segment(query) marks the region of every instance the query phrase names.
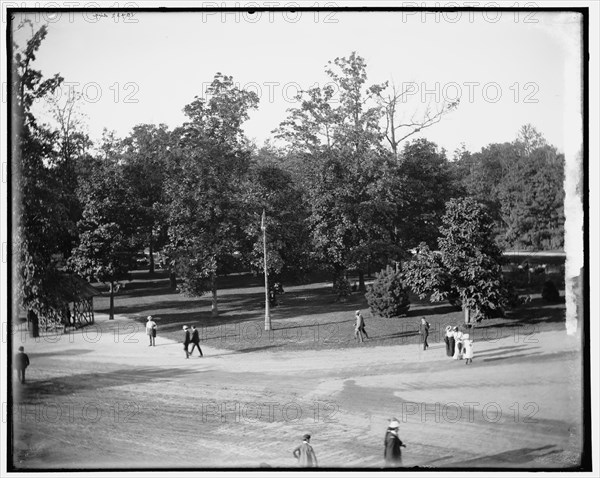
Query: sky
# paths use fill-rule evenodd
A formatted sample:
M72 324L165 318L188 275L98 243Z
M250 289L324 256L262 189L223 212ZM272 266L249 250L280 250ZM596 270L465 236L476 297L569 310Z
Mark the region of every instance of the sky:
M296 90L329 83L325 70L328 61L356 52L367 61L368 85L388 81L411 92L401 106L401 118L418 117L428 105L435 111L446 100L461 99L459 108L421 134L451 153L463 144L469 151L477 151L488 144L515 140L520 126L530 123L561 151L573 125L565 121L565 112L574 98L566 93L573 84L581 85L579 72L571 67L580 57L580 19L576 14L533 12L445 12L441 14L399 11L372 12L254 12L133 12L129 18L95 17L88 11L27 16L38 25L48 22L49 31L33 65L47 77L59 72L66 80L60 94L64 97L71 87L83 94L80 110L85 114L89 133L94 140L100 137L103 128L116 131L118 136L124 137L139 123L165 123L172 128L186 120L182 108L203 93L217 71L231 76L242 87L259 93L260 104L244 127L246 134L260 146L287 115L286 109L297 106L295 99ZM14 36L22 44L30 31L22 28Z

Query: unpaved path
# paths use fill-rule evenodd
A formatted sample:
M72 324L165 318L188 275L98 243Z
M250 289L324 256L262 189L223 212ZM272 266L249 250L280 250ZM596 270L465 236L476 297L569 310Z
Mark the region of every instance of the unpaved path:
M433 344L425 353L417 344L312 351L239 353L202 346L206 357L186 359L180 344L158 336L156 347L148 347L143 330L125 317L110 321L99 315L95 326L65 335L35 340L17 332L13 346L24 345L32 362L25 385L15 384L15 464L25 469L48 468L184 468L296 466L290 451L298 444L303 433L309 432L321 467L382 467L383 436L389 417L400 419L405 466L458 467L576 467L582 444L580 339L561 332L545 332L530 336L515 336L475 343L475 357L472 366L446 357L443 343Z

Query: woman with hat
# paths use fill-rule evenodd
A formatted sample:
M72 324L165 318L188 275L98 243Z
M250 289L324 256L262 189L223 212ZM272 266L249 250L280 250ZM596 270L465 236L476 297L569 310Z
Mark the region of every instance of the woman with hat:
M312 447L309 442L310 442L311 435L306 433L303 437L303 443L293 450L293 455L298 461L298 466L307 468L316 467L318 466L316 456Z
M387 429L384 442L384 451L385 467L398 467L402 466L402 460L401 447L406 447L402 442L398 436L399 421L394 417L390 422Z

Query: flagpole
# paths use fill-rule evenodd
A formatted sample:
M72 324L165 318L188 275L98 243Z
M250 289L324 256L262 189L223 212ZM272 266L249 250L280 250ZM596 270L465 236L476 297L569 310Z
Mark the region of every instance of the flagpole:
M263 247L264 265L265 287L265 331L271 331L271 321L270 314L269 297L268 278L267 257L266 234L266 214L264 208L261 219L261 228L263 232Z

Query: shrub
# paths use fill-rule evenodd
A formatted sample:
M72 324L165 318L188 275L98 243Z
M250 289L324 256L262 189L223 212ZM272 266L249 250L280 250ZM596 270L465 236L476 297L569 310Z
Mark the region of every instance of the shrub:
M365 296L373 314L383 317L397 317L406 314L410 307L410 302L408 288L404 286L401 273L396 271L389 266L376 275L376 280L369 286Z

